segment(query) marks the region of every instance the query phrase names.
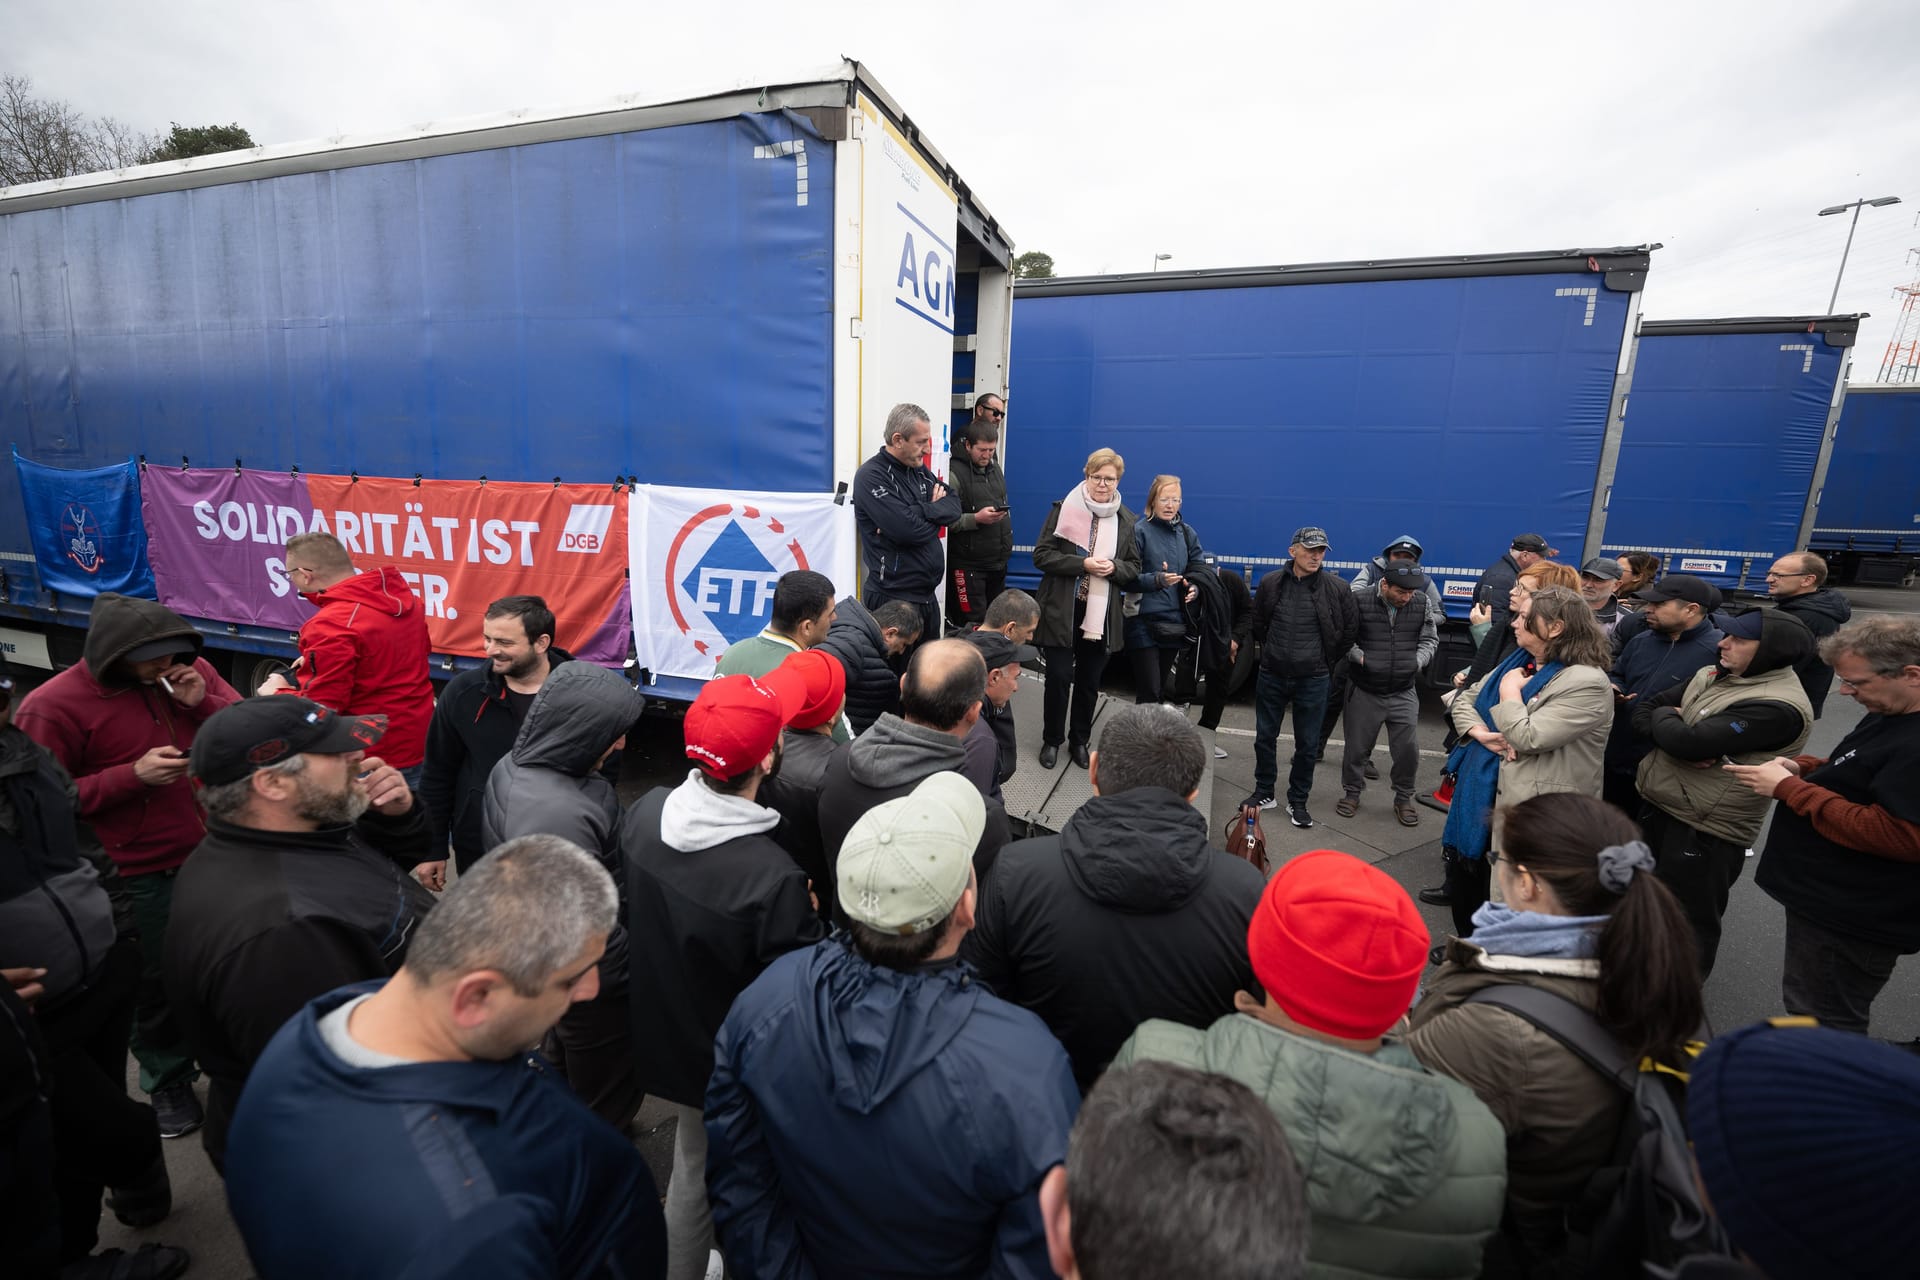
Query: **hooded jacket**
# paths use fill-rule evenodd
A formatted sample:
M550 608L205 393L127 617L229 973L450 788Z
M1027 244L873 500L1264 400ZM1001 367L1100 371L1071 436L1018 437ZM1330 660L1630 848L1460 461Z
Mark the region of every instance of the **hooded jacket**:
M486 851L482 828L483 797L492 768L511 751L519 726L508 703L506 678L494 672L489 663L456 674L440 691L429 726L419 796L426 809L434 850L444 850L451 844L458 868L464 871ZM553 670L572 660L570 653L551 646L546 655Z
M1375 556L1359 570L1350 585L1353 592L1358 595L1379 581L1384 574L1388 563L1388 558L1384 549L1381 554ZM1425 591L1437 623L1444 619L1444 603L1438 582L1434 576L1428 574ZM1416 549L1415 564L1424 553L1424 548L1411 534L1398 536L1388 547L1409 543Z
M904 465L882 448L857 469L851 493L867 584L893 598L932 600L944 577L945 561L941 538L942 527L955 523L961 515L960 497L950 491L936 502L931 493L940 482L925 465Z
M1632 638L1615 659L1611 674L1612 683L1623 693L1634 695L1634 702L1651 699L1676 687L1684 688L1696 672L1717 662L1721 633L1709 615L1680 636L1670 637L1650 628ZM1630 712L1634 703L1624 703L1614 720L1605 751L1605 771L1610 774L1633 774L1653 744L1633 732Z
M631 807L622 823L632 960L628 977L633 1014L635 1070L647 1093L682 1106L701 1108L713 1065L714 1039L735 998L777 957L820 940L825 931L810 899L805 875L772 836L779 815L747 799L715 792L696 769L676 788L655 788Z
M19 703L14 724L50 751L77 783L80 813L92 825L105 849L124 874L135 875L177 868L206 832L191 780L184 778L153 788L136 778L132 765L151 749L168 745L188 753L200 724L241 697L200 654L203 640L191 624L156 602L105 592L95 599L81 662L46 681ZM155 686L133 683L119 664L126 654L152 641L178 638L205 684L206 694L197 706L187 708Z
M536 695L509 754L495 765L487 780L483 806L482 833L484 850L524 835L549 834L569 840L598 859L618 887L626 881L620 842L621 807L613 785L595 770L610 746L639 720L645 705L641 693L618 673L590 663L572 662L553 670ZM617 923L607 941L602 971L616 980L627 972L628 950L625 928Z
M1002 574L1007 568L1014 542L1012 521L1004 517L991 525L980 526L973 517L976 512L990 507L1006 512L1008 499L1005 475L996 456L985 468L974 465L962 447L953 454L949 476L950 489L958 500L962 514L949 530L948 560L951 568Z
M648 1277L665 1274L665 1229L656 1186L633 1144L581 1104L549 1065L530 1052L503 1061L421 1062L371 1068L348 1065L328 1046L319 1029L319 1018L380 986L369 982L326 993L299 1010L262 1054L233 1123L226 1191L232 1214L259 1274L305 1280L346 1275L515 1280L536 1276Z
M1851 604L1843 594L1831 587L1777 601L1777 608L1796 617L1805 624L1816 640L1816 649L1796 663L1795 670L1805 689L1816 719L1821 715L1833 680L1833 669L1826 665L1817 652L1817 641L1833 633L1852 616Z
M855 736L862 733L884 713L898 709L900 675L890 666L883 633L869 610L851 595L838 601L836 617L818 648L840 661L846 675L844 714Z
M1052 1277L1036 1188L1052 1166L1063 1162L1079 1099L1065 1054L1037 1018L984 990L964 963L939 963L908 972L872 966L839 935L776 962L740 996L721 1031L706 1108L709 1193L715 1226L730 1265L745 1275L885 1280L895 1277Z
M864 813L884 802L909 794L923 779L943 770L965 774L966 750L959 736L910 722L889 713L881 717L827 765L820 788L818 808L822 845L832 881L836 876L839 851L849 830ZM999 853L1011 837L1003 802L987 797L986 825L976 846L973 862L978 881L984 885Z
M395 566L386 566L357 574L322 591L301 594L320 611L299 630L299 694L345 715L386 715L388 728L380 743L380 759L397 768L408 769L423 762L434 697L428 670L431 651L424 606Z
M95 843L91 831L75 815L77 787L48 752L11 725L0 729L0 968L41 967L47 969L37 1009L48 1013L92 983L118 935L112 903L86 850Z
M788 729L783 732L780 765L774 776L763 781L756 800L779 814L781 822L772 834L812 882L824 905L832 897L819 889L830 878L821 839L819 819L819 794L827 766L847 748L826 734Z
M1655 747L1640 763L1636 783L1641 798L1695 830L1749 848L1757 839L1772 801L1737 782L1720 766L1723 756L1741 764L1761 764L1777 756L1797 756L1814 724L1811 705L1795 671L1798 661L1814 647L1811 633L1793 617L1775 610L1761 615L1762 632L1755 656L1741 675L1729 675L1720 664L1699 670L1689 682L1634 708L1630 725Z
M975 925L961 952L997 994L1037 1013L1065 1046L1082 1087L1090 1086L1134 1028L1154 1017L1202 1027L1233 1011L1235 992L1256 985L1246 952L1246 931L1265 884L1251 864L1210 847L1205 821L1187 801L1165 788L1153 786L1093 798L1076 810L1058 835L1020 841L1008 847L980 896Z
M1226 1076L1251 1088L1280 1120L1303 1177L1312 1218L1306 1275L1329 1280L1386 1279L1472 1280L1480 1274L1484 1242L1498 1228L1505 1204L1506 1136L1498 1120L1467 1086L1426 1069L1400 1041L1387 1039L1374 1055L1361 1054L1272 1026L1244 1013L1234 1013L1201 1030L1163 1021L1148 1021L1133 1034L1113 1061L1116 1067L1154 1059Z

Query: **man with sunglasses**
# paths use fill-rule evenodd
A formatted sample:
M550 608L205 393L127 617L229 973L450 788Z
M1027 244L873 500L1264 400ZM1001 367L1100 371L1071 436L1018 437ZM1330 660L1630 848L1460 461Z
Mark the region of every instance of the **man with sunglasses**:
M962 630L980 625L990 604L1004 589L1014 532L1008 519L1006 477L996 458L1006 411L1003 397L986 392L976 399L973 418L960 435L960 447L951 462L949 480L963 514L949 529L946 618L952 627Z
M1825 759L1807 755L1722 767L1756 794L1779 800L1755 882L1786 909L1782 1002L1790 1013L1812 1016L1836 1029L1867 1033L1872 1002L1890 978L1899 957L1920 951L1920 617L1879 616L1847 624L1819 644L1820 657L1834 669L1839 690L1868 712Z

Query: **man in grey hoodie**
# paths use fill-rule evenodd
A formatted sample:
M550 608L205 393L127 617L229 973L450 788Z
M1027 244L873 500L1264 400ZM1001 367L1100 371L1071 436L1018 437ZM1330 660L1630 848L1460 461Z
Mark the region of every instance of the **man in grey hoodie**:
M979 650L966 640L946 639L924 644L913 654L901 683L904 716L885 713L829 765L821 783L819 809L822 843L829 868L835 867L844 837L861 815L884 802L908 794L925 778L939 771L965 772L967 757L964 741L980 716L988 672ZM988 798L986 823L975 851L974 868L983 884L999 851L1011 838L1005 810L1000 800Z
M623 676L592 663L574 660L555 667L533 700L509 753L492 768L484 795L482 825L485 850L522 836L547 833L572 842L597 857L618 885L624 882L619 836L621 807L613 786L598 770L641 716L645 699ZM547 1048L575 1092L607 1122L622 1130L637 1112L644 1093L635 1075L628 1003L628 944L624 928L616 923L600 965L600 992L595 998L573 1004L548 1037Z

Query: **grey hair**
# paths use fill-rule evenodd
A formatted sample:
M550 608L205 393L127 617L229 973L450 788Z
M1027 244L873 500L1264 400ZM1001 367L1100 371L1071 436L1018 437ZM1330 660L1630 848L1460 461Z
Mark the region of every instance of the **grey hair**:
M926 410L915 404L903 402L894 406L887 415L883 436L884 442L890 443L897 437L909 435L915 423L925 421L930 423L930 418Z
M991 601L982 624L983 629L998 630L1010 623L1025 623L1038 618L1039 610L1037 602L1031 594L1017 588L1006 588Z
M618 915L618 896L610 875L595 858L574 843L546 833L516 838L497 846L457 879L419 927L404 965L417 982L428 983L440 975L496 969L520 995L540 995L555 973L576 960L592 936L611 933Z
M200 790L200 801L209 816L230 822L245 809L253 794L253 773L232 782L205 786ZM307 755L299 754L279 762L259 768L255 773L274 773L286 776L294 776L304 772L307 766Z
M1149 786L1164 787L1183 797L1195 792L1205 772L1206 750L1197 729L1179 711L1161 704L1131 705L1109 715L1102 730L1097 755L1098 791L1107 796Z
M1819 657L1830 666L1841 654L1853 654L1868 663L1876 674L1884 676L1896 675L1909 666L1920 665L1920 619L1909 617L1874 617L1848 623L1819 642Z

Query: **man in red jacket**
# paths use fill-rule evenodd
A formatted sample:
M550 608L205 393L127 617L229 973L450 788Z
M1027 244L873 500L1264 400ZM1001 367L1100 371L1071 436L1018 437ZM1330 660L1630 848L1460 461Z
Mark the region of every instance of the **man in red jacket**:
M388 728L382 743L382 758L401 772L411 788L418 790L434 698L428 667L431 650L424 608L397 568L389 566L358 573L344 546L331 534L311 533L290 538L285 548L286 573L300 594L320 610L299 631L300 656L292 679L274 674L257 691L262 694L297 693L346 716L386 715Z
M161 965L177 870L206 833L187 772L190 748L200 725L217 711L242 699L200 656L202 638L191 624L156 602L105 592L94 600L81 662L49 679L19 704L14 723L54 755L77 782L80 816L91 823L131 896L140 934L142 965L131 1048L140 1065L140 1085L151 1097L164 1137L180 1137L198 1127L204 1118L192 1086L199 1073L165 997Z

